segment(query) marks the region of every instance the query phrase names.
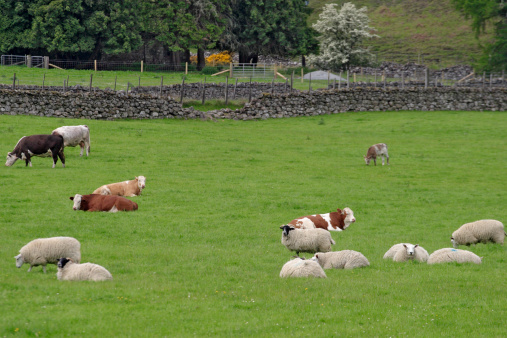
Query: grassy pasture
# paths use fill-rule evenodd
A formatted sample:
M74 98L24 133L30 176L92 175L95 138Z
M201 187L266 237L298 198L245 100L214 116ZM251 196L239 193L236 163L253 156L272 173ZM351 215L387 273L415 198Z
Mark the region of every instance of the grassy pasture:
M46 133L61 125L87 124L91 131L91 155L79 158L79 148L66 148L67 167L51 169L51 159L33 158L33 168L26 168L21 161L0 170L0 305L0 336L409 336L470 336L499 337L505 334L507 258L506 246L480 244L469 249L484 258L481 265L461 264L430 265L384 261L382 256L392 244L406 241L420 244L430 252L450 245L450 233L465 222L486 218L507 221L505 205L507 113L503 112L366 112L287 119L206 122L193 120L121 121L82 121L51 118L0 115L0 148L5 156L23 135ZM360 251L370 260L371 267L349 271L327 270L327 279L279 279L279 270L292 255L280 242L280 225L296 217L348 206L354 210L357 222L344 232L331 234L337 243L335 250L350 249ZM46 275L39 266L27 273L28 265L16 270L13 258L21 247L34 238L67 235L81 240L83 261L104 265L114 276L112 283L66 282L56 281L56 266L50 265ZM73 211L69 195L90 193L102 184L130 179L137 175L147 176L147 186L141 197L131 198L139 204L139 210L131 213L89 213ZM391 166L365 166L362 158L369 146L380 141L389 144Z

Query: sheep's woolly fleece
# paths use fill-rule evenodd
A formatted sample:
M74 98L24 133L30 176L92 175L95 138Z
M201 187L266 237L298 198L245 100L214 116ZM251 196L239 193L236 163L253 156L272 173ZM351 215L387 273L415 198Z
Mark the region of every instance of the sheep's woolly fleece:
M80 262L81 258L80 248L80 244L77 239L70 237L53 237L49 238L41 238L33 240L20 249L20 254L15 257L17 261L17 267L20 268L25 263L31 264L28 271L31 271L32 267L42 265L44 272L47 272L45 268L46 264L56 264L59 259L63 257L69 257L76 262Z
M310 229L296 229L292 226L283 226L279 228L284 230L282 234L281 243L289 250L297 253L302 252L314 253L319 252L326 252L331 251L331 245L335 243L329 231L320 228Z
M465 224L451 234L451 241L456 249L460 245L466 245L475 244L480 242L485 244L491 242L500 244L504 243L505 234L504 225L500 221L494 220L481 220Z
M481 258L475 254L469 251L452 248L445 248L434 251L429 257L427 264L447 263L451 262L462 263L470 263L481 264Z
M344 250L338 251L324 253L320 252L316 253L311 260L317 261L321 265L323 269L351 269L369 266L370 264L367 258L361 253L356 251L350 250Z
M391 259L397 262L403 262L412 259L421 262L426 262L429 256L428 252L422 247L418 245L416 246L410 243L400 243L394 245L384 254L383 259ZM408 254L407 250L410 250L410 248L414 248L413 256Z
M312 260L304 260L300 258L296 258L285 263L280 272L280 278L297 277L308 277L327 278L326 274L320 265L316 262Z
M60 267L60 263L62 260L59 261L58 267L57 278L58 280L75 281L83 281L87 280L92 281L99 281L112 280L112 276L110 272L102 266L95 264L91 263L87 263L79 264L69 261L62 267Z

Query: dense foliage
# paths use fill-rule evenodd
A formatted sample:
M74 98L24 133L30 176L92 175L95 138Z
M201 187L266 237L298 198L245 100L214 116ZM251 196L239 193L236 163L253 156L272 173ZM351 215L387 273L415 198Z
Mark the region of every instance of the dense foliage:
M472 19L472 27L478 36L485 31L489 22L493 25L495 33L495 37L493 42L484 45L484 54L478 62L478 67L487 70L504 70L507 64L507 5L504 0L453 0L455 6L465 14L465 16Z

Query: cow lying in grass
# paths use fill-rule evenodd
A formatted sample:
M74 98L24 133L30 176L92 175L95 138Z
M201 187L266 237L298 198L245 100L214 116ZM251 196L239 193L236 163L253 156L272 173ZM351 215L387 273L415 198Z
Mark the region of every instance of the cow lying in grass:
M146 179L144 176L138 176L133 180L115 183L104 185L96 189L93 193L94 194L108 195L127 196L131 197L134 196L139 196L145 187Z
M5 166L11 166L19 159L25 160L27 167L29 164L32 168L31 158L32 156L45 157L53 157L53 164L52 168L55 168L58 158L60 158L63 167L65 167L65 157L63 151L63 146L64 142L62 136L56 135L32 135L30 136L23 136L16 145L13 151L8 153Z
M119 196L107 196L94 194L84 195L77 194L69 199L74 201L73 210L94 211L116 212L121 211L131 211L138 210L138 204L123 197Z

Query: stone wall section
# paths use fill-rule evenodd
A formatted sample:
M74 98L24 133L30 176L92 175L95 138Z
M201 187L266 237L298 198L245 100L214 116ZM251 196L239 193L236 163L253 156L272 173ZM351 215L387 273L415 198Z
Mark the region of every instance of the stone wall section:
M116 92L95 90L91 92L66 92L0 89L0 114L15 115L30 115L82 119L96 119L111 120L127 118L136 119L180 118L185 119L199 118L204 119L233 119L246 120L306 116L362 111L396 111L400 110L419 111L452 110L485 111L507 111L507 88L465 88L461 87L411 88L375 88L370 87L335 90L323 90L310 92L297 92L277 94L263 93L239 110L224 109L206 112L201 112L191 108L184 108L175 100L169 97L159 97L155 94L146 94L140 93L127 95L123 92Z

